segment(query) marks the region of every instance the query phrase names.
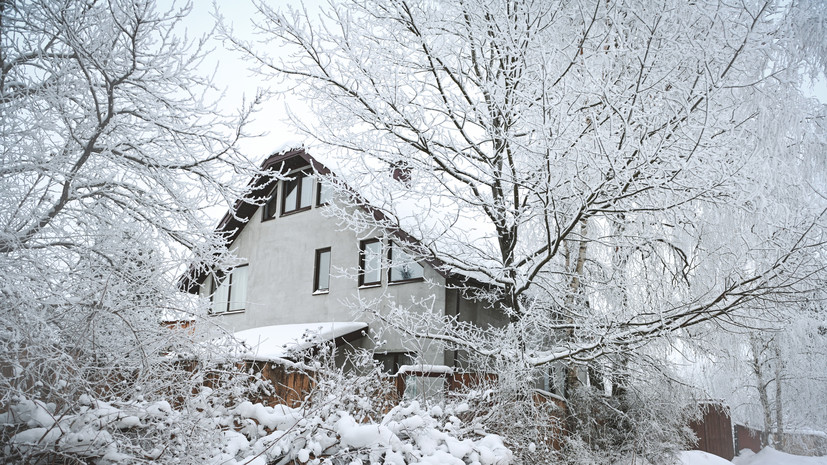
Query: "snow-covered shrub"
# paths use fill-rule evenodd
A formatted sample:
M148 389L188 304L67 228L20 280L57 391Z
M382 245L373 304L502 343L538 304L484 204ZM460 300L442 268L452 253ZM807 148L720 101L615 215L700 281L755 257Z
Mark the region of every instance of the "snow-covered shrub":
M505 465L514 462L513 454L504 444L501 436L486 433L481 423L473 421L463 421L469 408L467 402L450 402L427 407L416 401L399 401L392 378L383 373L373 360L369 351L355 351L348 359L345 370L333 364L334 354L324 346L302 365L313 379L314 388L303 405L294 409L281 405L270 407L246 402L229 411L232 423L241 427L228 434L228 441L242 447L226 449L221 459L241 463L258 456L270 463L287 463L292 460L313 463L468 464L492 464Z
M504 445L501 436L490 434L466 434L461 421L452 411L437 406L427 409L415 401L398 405L377 421L357 418L347 411L332 409L335 402L332 398L330 404L292 409L285 406L266 407L259 404L244 403L231 412L236 420L247 425L238 430L225 432L223 452L216 457L220 463L244 463L258 456L270 463L287 463L293 459L301 463L329 463L456 464L505 465L513 462L513 453Z
M678 451L688 448L696 439L688 425L691 420L696 418L699 411L697 405L687 394L687 390L664 376L651 372L645 372L646 378L626 378L622 386L616 386L609 392L595 386L581 386L567 396L569 411L567 423L571 432L566 436L561 456L570 464L591 464L614 463L624 458L635 457L644 457L652 463L668 463Z
M499 435L486 433L478 421L464 422L469 406L464 402L426 407L415 401L394 405L384 386L391 386L373 369L343 371L325 363L314 363L315 388L303 405L293 408L282 405L269 406L244 400L235 401L243 384L252 384L244 372L225 371L235 376L214 384L219 391L204 386L195 394L177 401L134 399L126 401L106 401L90 396L81 396L74 405L61 407L38 399L15 397L0 418L5 437L2 453L9 462L30 463L68 458L93 461L100 464L150 461L154 463L254 464L321 463L454 464L505 465L514 463L514 456Z
M81 394L76 390L65 388L66 397L28 397L20 391L7 397L0 418L0 443L4 444L1 455L10 463L39 463L65 459L92 460L98 463L128 463L145 460L161 463L197 463L215 456L216 452L204 446L221 443L226 430L234 428L231 406L239 403L241 399L256 396L261 382L228 364L222 370L212 367L208 370L217 389L201 386L203 369L181 369L177 386L167 377L169 390L145 390L138 386L132 386L135 394L129 397L118 397L109 392L94 394ZM158 382L166 378L159 372Z

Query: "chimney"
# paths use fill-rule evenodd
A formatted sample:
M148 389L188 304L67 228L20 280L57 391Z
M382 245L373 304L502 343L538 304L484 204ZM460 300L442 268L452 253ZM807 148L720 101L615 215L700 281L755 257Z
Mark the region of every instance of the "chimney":
M406 161L396 161L391 163L392 175L393 179L401 183L406 187L411 187L411 168Z

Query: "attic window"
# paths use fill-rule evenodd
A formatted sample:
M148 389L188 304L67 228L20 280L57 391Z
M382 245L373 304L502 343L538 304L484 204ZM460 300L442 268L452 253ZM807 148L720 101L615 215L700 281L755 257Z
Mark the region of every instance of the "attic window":
M321 206L329 203L332 197L333 191L332 187L326 182L320 180L317 183L317 191L316 206Z
M246 302L248 269L248 265L242 265L235 268L230 272L222 277L213 279L212 305L211 309L212 313L236 312L245 310Z
M406 187L411 187L411 174L412 170L410 166L405 162L401 161L396 161L391 164L392 175L393 179L401 183Z
M389 273L389 282L394 283L408 282L422 280L424 276L424 267L418 263L397 244L391 243L389 254L389 260L390 264Z
M271 193L269 194L266 202L263 206L262 211L262 221L269 220L275 218L277 210L277 188L273 188Z
M304 210L310 209L313 195L313 178L306 173L302 172L295 172L292 180L283 181L282 210L282 215Z

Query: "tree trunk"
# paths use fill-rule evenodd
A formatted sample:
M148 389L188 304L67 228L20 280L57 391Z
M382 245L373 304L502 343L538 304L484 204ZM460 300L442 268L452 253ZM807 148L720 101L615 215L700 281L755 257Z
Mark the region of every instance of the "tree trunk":
M763 353L764 346L757 336L751 336L750 339L752 351L752 358L751 363L753 372L756 378L756 386L759 396L759 401L761 405L764 418L764 426L761 435L761 442L762 447L769 444L770 433L772 426L772 412L768 397L767 389L768 383L764 381L764 373L760 358L761 351Z
M775 396L776 426L776 436L775 447L781 451L785 450L784 429L782 391L782 374L784 367L784 363L781 354L780 344L778 341L774 341L775 356L776 360L775 367L775 385L776 389Z
M587 243L585 239L588 229L587 221L581 221L580 233L581 237L577 251L576 261L574 265L573 276L570 283L570 292L566 299L566 307L574 306L576 297L580 292L580 284L587 253ZM578 367L571 363L568 364L565 382L564 395L568 396L578 387L580 383L578 375ZM566 261L567 269L569 264L568 252ZM573 332L570 330L568 336L570 340Z

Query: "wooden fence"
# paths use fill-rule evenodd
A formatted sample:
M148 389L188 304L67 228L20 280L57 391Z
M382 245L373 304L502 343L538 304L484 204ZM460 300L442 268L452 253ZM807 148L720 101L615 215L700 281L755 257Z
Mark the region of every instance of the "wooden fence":
M700 420L690 423L690 427L698 438L698 442L695 449L707 452L721 457L727 460L732 460L734 457L734 447L731 420L728 408L719 403L708 402L702 404L703 415Z
M734 427L735 436L734 434L735 448L736 452L746 449L752 450L753 452L758 453L763 447L761 439L761 431L737 423Z
M315 384L311 375L304 372L288 369L285 365L271 362L261 362L245 361L247 372L260 373L262 380L269 382L272 393L255 400L270 406L278 404L283 404L289 407L298 407L312 391Z

